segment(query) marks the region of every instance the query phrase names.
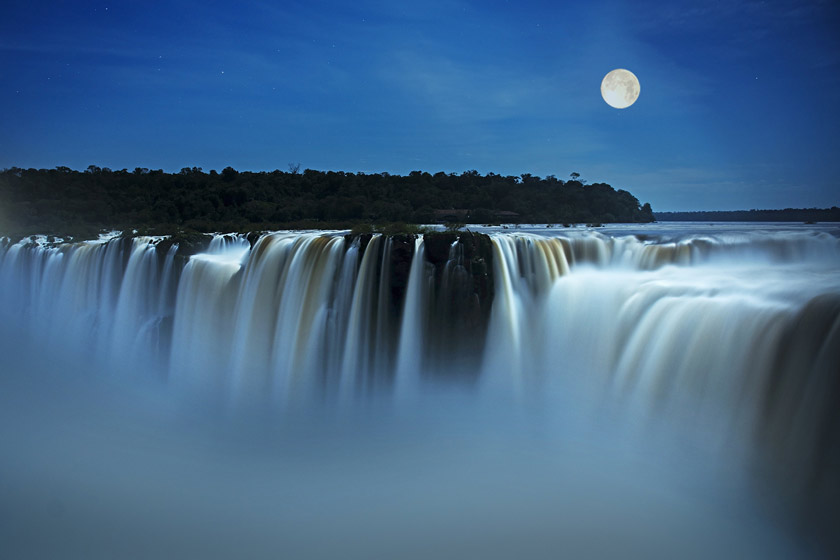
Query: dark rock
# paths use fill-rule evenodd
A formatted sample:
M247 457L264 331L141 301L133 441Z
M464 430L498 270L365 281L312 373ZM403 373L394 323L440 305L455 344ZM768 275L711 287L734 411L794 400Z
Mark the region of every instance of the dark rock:
M364 233L358 235L348 234L344 236L347 246L350 246L354 241L358 241L359 245L359 253L360 261L363 256L366 249L372 238L373 234L369 233Z
M416 236L407 234L393 236L391 249L390 282L392 293L397 300L402 301L407 287L411 265L414 253Z
M209 247L213 235L194 231L181 231L164 239L157 244L157 249L160 256L163 257L167 254L172 245L178 244L176 257L186 259L193 255L206 251Z
M482 355L494 292L492 268L493 256L493 246L489 236L466 231L425 234L424 241L427 260L434 268L433 299L429 332L432 356L434 361L429 369L444 374L456 372L463 376L475 378Z
M426 259L437 267L448 260L451 246L459 239L459 235L464 235L454 232L432 232L424 235L424 242Z
M251 249L253 249L255 245L258 240L265 232L261 231L254 232L249 232L246 237L249 243Z

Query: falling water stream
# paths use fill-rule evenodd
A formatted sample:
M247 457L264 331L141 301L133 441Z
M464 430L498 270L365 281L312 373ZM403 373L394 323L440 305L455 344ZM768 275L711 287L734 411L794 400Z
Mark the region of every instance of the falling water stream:
M837 227L658 225L601 230L483 229L489 238L464 233L440 246L424 238L375 236L352 237L343 232L274 232L259 236L217 235L198 254L186 255L160 237L108 238L86 243L47 243L44 238L0 243L0 373L0 548L16 557L564 557L822 557L834 552L840 480L840 242Z

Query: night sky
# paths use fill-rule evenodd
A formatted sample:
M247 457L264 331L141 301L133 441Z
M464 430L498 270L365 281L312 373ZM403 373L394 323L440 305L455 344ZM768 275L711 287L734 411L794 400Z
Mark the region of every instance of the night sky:
M219 2L214 0L134 3L5 1L0 27L0 167L85 168L91 164L114 169L145 167L173 171L194 166L210 169L287 170L290 162L314 169L407 174L411 170L567 176L572 172L628 190L658 211L840 206L840 3L834 1L563 1L493 0ZM640 78L641 96L625 110L611 109L600 97L600 79L613 68L628 68Z

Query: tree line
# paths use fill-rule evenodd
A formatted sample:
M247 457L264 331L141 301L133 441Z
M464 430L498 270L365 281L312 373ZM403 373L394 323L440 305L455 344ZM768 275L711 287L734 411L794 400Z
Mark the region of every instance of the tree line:
M840 222L840 208L834 206L826 209L810 208L793 209L795 208L776 209L729 211L702 211L680 212L655 212L655 218L660 221L722 221L771 222Z
M82 172L65 167L50 169L5 169L0 172L0 230L23 234L40 233L93 232L103 228L155 230L162 233L184 229L200 231L251 231L268 229L349 227L361 223L405 222L418 224L433 223L451 214L463 223L570 223L650 222L654 220L652 209L625 190L617 190L605 183L586 184L573 172L568 180L530 175L506 176L468 171L458 174L414 171L404 176L385 173L368 174L291 168L287 171L258 172L238 171L228 166L220 172L193 167L172 173L144 168L113 170L92 165Z

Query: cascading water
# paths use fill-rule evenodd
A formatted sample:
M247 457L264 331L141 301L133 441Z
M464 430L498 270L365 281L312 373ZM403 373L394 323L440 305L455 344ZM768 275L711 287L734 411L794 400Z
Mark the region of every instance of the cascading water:
M161 391L218 404L231 413L259 408L281 410L321 402L363 403L392 399L408 409L425 393L449 386L474 403L512 402L558 415L562 433L593 415L613 424L603 441L626 442L624 429L637 434L665 428L719 457L727 472L752 473L778 483L779 501L790 501L831 523L837 512L840 427L836 406L840 391L840 240L830 231L801 228L689 232L653 227L648 232L570 233L500 232L350 238L338 232L278 232L250 238L240 235L214 235L206 249L188 257L161 238L105 239L95 243L53 244L31 240L0 245L0 315L11 338L36 341L46 355L94 370L162 381Z

